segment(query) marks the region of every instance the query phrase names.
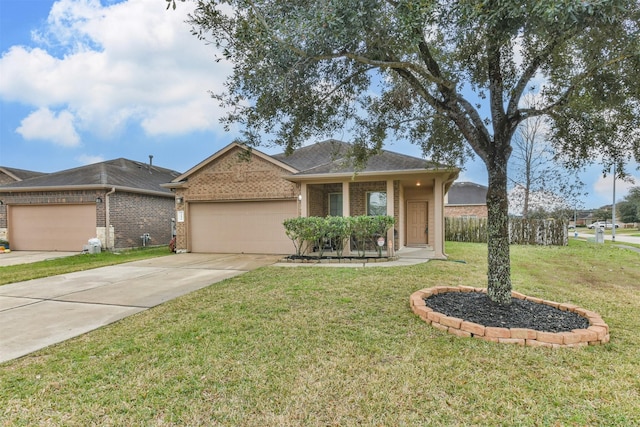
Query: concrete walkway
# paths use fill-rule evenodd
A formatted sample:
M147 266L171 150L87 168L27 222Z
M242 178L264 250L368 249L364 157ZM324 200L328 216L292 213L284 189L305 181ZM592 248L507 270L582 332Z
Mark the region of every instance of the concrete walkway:
M266 255L198 254L187 253L156 258L0 286L0 362L11 360L109 324L167 301L226 279L263 266L274 264L279 257ZM22 263L29 259L36 259L25 253ZM12 259L19 258L20 253L3 254L3 256L15 254ZM2 261L8 262L9 258L0 258L0 266L5 265Z
M396 252L398 259L393 261L383 262L373 262L369 263L363 262L349 262L341 263L336 261L335 263L324 263L310 262L306 263L292 262L278 262L274 266L285 267L338 267L347 268L390 267L407 266L424 263L434 258L435 254L433 250L429 248L420 248L404 247Z

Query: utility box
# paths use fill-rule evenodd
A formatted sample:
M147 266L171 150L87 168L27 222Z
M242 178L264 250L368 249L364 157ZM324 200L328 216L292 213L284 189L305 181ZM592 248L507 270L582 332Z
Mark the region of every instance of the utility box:
M598 243L604 243L604 229L599 227L596 227L595 232L595 242Z
M93 238L88 240L88 245L84 245L83 252L91 254L101 253L101 242L98 238Z

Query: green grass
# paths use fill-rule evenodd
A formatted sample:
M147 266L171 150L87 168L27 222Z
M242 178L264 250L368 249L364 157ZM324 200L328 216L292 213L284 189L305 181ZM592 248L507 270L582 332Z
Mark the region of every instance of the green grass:
M611 328L611 342L607 345L573 349L529 348L455 337L430 327L409 310L409 295L416 290L436 285L486 285L486 245L447 243L449 258L466 263L435 261L411 267L385 268L263 268L214 285L96 331L0 366L0 420L7 425L269 426L456 426L479 425L504 426L640 426L640 254L614 247L571 240L569 247L512 247L512 271L514 290L546 299L572 303L599 312Z
M52 259L28 264L0 267L0 285L56 275L85 270L139 260L147 258L169 255L172 253L164 246L162 247L157 247L127 250L115 253L111 252L102 252L98 254L79 254L68 257Z

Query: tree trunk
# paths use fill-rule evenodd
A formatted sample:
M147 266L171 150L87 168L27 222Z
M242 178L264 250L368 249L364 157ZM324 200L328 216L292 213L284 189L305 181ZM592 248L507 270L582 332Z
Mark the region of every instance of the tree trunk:
M507 181L507 167L508 153L494 153L487 162L488 178L487 205L488 211L488 297L494 302L501 305L511 305L511 290L509 232Z

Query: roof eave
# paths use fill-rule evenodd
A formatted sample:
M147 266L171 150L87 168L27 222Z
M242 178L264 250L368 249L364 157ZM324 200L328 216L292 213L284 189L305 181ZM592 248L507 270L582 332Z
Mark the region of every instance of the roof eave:
M307 181L330 178L336 178L340 179L358 177L372 177L393 175L396 176L402 176L420 174L453 174L456 178L460 171L460 168L443 168L441 169L405 169L399 170L377 171L349 172L310 174L300 174L285 176L286 179L293 182Z
M164 197L174 197L173 193L168 193L163 191L159 191L121 186L106 185L77 185L55 186L44 186L22 187L14 187L8 188L4 187L0 187L0 194L5 193L38 192L74 191L98 190L97 191L105 190L109 191L114 189L118 192L125 192L141 194L154 195Z

